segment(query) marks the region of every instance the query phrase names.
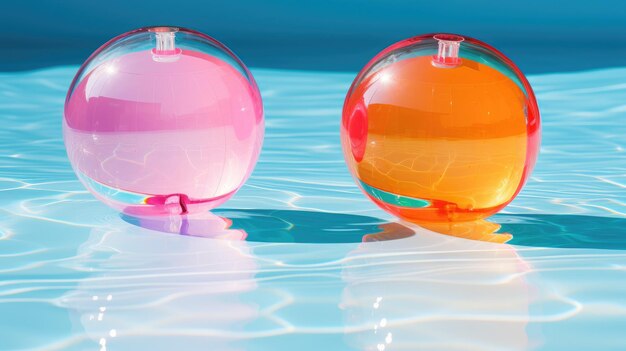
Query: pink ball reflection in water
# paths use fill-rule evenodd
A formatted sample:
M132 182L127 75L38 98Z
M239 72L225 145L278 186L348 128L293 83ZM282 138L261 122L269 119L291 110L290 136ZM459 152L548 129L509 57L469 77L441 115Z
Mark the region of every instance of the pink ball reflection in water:
M201 33L169 27L156 27L129 32L110 41L92 55L79 71L69 91L65 107L64 134L68 156L78 176L88 189L110 206L130 214L164 214L198 212L213 208L230 198L243 184L253 170L261 148L264 130L262 101L256 84L248 69L224 46Z

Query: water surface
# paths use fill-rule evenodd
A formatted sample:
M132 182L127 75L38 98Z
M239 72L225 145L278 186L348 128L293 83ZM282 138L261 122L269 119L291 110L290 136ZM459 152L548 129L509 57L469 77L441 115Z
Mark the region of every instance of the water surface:
M87 194L74 175L65 156L61 135L61 116L66 89L77 68L72 66L0 75L0 350L350 350L626 350L626 231L625 227L626 175L626 125L626 69L610 69L576 73L531 76L543 116L543 141L540 159L532 178L517 199L491 221L466 226L422 228L397 221L374 206L357 189L346 170L339 145L338 132L342 101L354 74L277 70L253 70L265 100L267 133L264 148L254 174L238 194L214 214L146 221L121 216Z

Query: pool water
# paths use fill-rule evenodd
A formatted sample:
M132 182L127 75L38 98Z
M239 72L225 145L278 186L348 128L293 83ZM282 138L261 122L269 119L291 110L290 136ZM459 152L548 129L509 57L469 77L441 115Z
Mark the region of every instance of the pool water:
M527 186L513 203L488 221L453 226L431 225L427 228L399 222L376 207L360 193L345 167L338 137L342 100L355 74L258 69L253 71L262 92L266 111L266 140L257 168L242 190L218 211L181 218L139 219L120 215L93 198L76 179L66 157L61 134L61 117L66 90L77 68L72 66L0 75L0 350L529 350L626 350L626 124L626 68L530 76L543 115L543 140L539 162Z

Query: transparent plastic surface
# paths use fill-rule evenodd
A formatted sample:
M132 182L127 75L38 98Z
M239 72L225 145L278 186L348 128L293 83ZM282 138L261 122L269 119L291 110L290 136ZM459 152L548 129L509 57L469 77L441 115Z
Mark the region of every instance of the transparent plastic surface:
M533 92L526 78L512 62L497 50L478 40L451 34L428 34L399 42L384 50L365 66L355 80L345 100L341 130L341 139L348 168L365 194L380 207L405 220L416 222L468 221L486 217L505 207L520 191L536 162L540 141L540 116Z
M94 195L112 207L130 214L154 215L205 211L221 204L233 195L247 179L255 166L262 144L264 132L264 120L261 96L252 75L241 61L223 45L202 33L176 27L149 27L126 33L113 39L98 49L80 68L69 90L66 101L63 126L67 154L78 177Z

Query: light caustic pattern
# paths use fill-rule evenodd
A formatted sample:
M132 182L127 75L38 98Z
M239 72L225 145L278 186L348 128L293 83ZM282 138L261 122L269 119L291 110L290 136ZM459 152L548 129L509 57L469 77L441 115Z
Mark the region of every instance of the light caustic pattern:
M536 246L538 238L546 241L542 248L472 241L432 232L444 232L464 237L481 233L488 238L497 226L457 223L450 229L439 223L428 225L426 230L407 224L417 235L390 241L325 244L235 241L245 235L217 217L182 223L159 222L163 217L151 218L152 223L130 224L87 192L73 174L63 147L60 118L64 96L77 67L63 67L36 71L0 74L0 261L0 350L206 350L209 344L220 350L272 351L355 350L540 350L553 351L626 349L623 332L626 321L626 250L626 216L626 124L620 122L626 118L626 68L531 77L545 116L543 152L531 179L518 197L493 220L514 237ZM216 216L226 216L236 223L246 216L248 235L267 235L288 229L339 236L361 229L371 231L367 216L386 222L393 218L363 196L346 171L337 133L343 99L354 74L255 70L267 106L268 137L255 174ZM580 245L581 249L555 248L555 238ZM215 237L228 236L231 241L192 237L195 231ZM189 235L164 234L148 228L181 232Z
M387 63L374 60L356 80L345 102L342 129L342 140L346 160L351 171L364 192L380 207L404 219L414 221L446 221L471 220L488 216L503 208L517 195L533 167L539 145L538 114L532 93L523 76L511 78L504 73L514 72L507 68L493 67L465 57L453 67L441 67L434 64L432 55L403 58L400 52L400 58ZM382 56L394 55L393 50Z

